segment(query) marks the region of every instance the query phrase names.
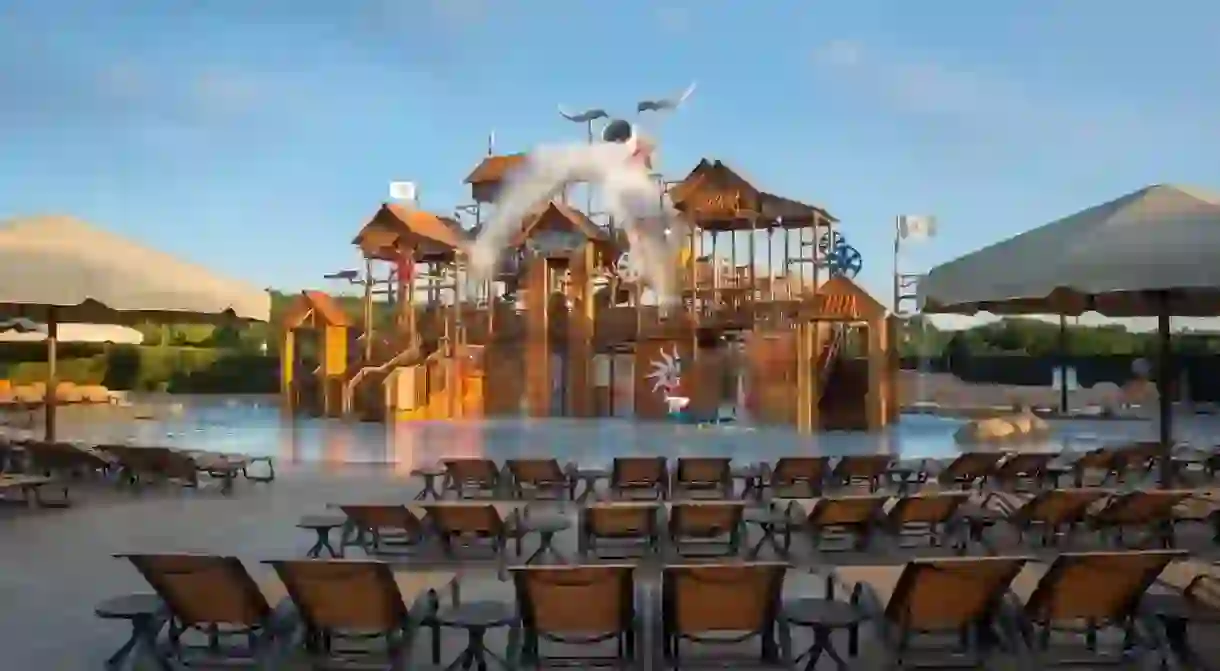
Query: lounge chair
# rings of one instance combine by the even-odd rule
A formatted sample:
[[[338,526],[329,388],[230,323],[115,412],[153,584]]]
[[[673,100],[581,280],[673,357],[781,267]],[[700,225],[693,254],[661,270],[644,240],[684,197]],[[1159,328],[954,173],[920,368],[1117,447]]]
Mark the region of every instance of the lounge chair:
[[[262,669],[286,652],[296,621],[292,606],[272,584],[260,586],[236,557],[189,554],[120,554],[114,556],[130,561],[165,604],[168,627],[153,649],[133,651],[133,662],[147,654],[162,668],[203,663],[246,663]],[[163,619],[156,627],[161,628],[166,624]]]
[[[532,566],[511,568],[523,628],[521,661],[533,668],[552,661],[577,662],[587,665],[609,662],[616,665],[628,665],[637,662],[638,646],[642,638],[642,623],[636,605],[635,567],[630,565],[578,565],[574,566]],[[543,657],[540,644],[543,640],[570,646],[594,645],[611,640],[617,642],[614,657],[598,656]]]
[[[1169,550],[1067,553],[1059,555],[1051,565],[1030,562],[1013,581],[1009,601],[1016,615],[1016,624],[1029,651],[1034,668],[1044,668],[1050,665],[1115,662],[1130,662],[1141,653],[1161,656],[1159,662],[1168,658],[1169,652],[1164,631],[1154,619],[1141,616],[1139,606],[1141,598],[1170,562],[1185,556],[1184,552]],[[1084,658],[1071,658],[1052,648],[1052,633],[1084,634]],[[1098,632],[1107,626],[1122,632],[1122,641],[1113,657],[1098,651]]]
[[[958,487],[962,489],[970,489],[985,482],[987,478],[994,474],[997,467],[1006,455],[999,452],[966,452],[959,455],[936,475],[937,483],[944,487]]]
[[[259,483],[269,483],[274,481],[276,476],[273,457],[267,456],[253,456],[245,454],[224,453],[204,450],[180,450],[195,459],[202,469],[207,470],[209,465],[215,464],[218,474],[212,477],[224,477],[223,472],[233,469],[248,481]],[[263,473],[251,473],[252,467],[257,464],[262,464],[266,467]]]
[[[1018,535],[1018,542],[1025,542],[1025,534],[1035,529],[1041,529],[1041,545],[1046,546],[1053,545],[1061,535],[1074,530],[1083,520],[1090,507],[1113,495],[1111,490],[1082,488],[1046,490],[1030,497],[1024,497],[994,492],[984,502],[1002,501],[1001,509],[1006,513],[1003,519],[1014,528]]]
[[[662,504],[658,502],[638,501],[610,501],[592,503],[581,507],[579,515],[578,547],[581,557],[602,556],[602,548],[598,545],[608,541],[614,549],[638,549],[647,555],[657,553],[660,544],[659,519]]]
[[[349,524],[342,540],[342,549],[352,545],[360,546],[369,555],[382,554],[389,547],[416,549],[426,538],[426,528],[421,519],[422,509],[398,504],[347,504],[338,506],[348,518]]]
[[[768,490],[772,496],[788,498],[811,498],[821,496],[828,469],[829,457],[781,457],[772,468],[763,465],[759,495]]]
[[[734,486],[731,459],[726,457],[680,457],[674,469],[672,482],[670,486],[670,496],[674,498],[696,498],[731,499],[734,495]]]
[[[1153,443],[1137,443],[1133,445],[1119,446],[1104,446],[1087,452],[1079,457],[1071,466],[1076,487],[1084,487],[1094,480],[1096,485],[1104,485],[1112,481],[1123,482],[1132,473],[1141,474],[1150,471],[1160,453],[1160,445]]]
[[[886,513],[883,527],[899,540],[916,536],[924,538],[932,545],[939,546],[959,531],[956,516],[958,508],[969,499],[969,492],[946,491],[911,494],[895,499],[893,505]],[[965,539],[961,538],[955,545],[960,550],[965,550]]]
[[[1141,602],[1142,608],[1159,619],[1164,626],[1170,649],[1177,655],[1180,666],[1185,668],[1214,669],[1220,668],[1214,661],[1209,665],[1206,660],[1216,658],[1216,647],[1214,642],[1204,651],[1190,636],[1192,625],[1204,625],[1210,628],[1220,624],[1220,569],[1208,562],[1189,560],[1171,562],[1162,573]]]
[[[445,459],[441,462],[447,473],[444,489],[456,493],[459,499],[470,498],[481,495],[494,498],[500,493],[501,483],[501,471],[495,462],[489,459],[469,458]]]
[[[668,472],[666,459],[662,457],[618,457],[613,460],[610,477],[609,488],[611,495],[618,498],[645,498],[662,500],[668,497]]]
[[[43,508],[62,508],[70,506],[69,487],[64,481],[42,475],[10,474],[0,474],[0,502],[8,503],[13,502]],[[57,489],[61,492],[60,496],[52,500],[47,500],[43,495],[45,489]],[[21,498],[15,501],[8,498],[8,494],[13,492],[19,493]]]
[[[1124,541],[1124,532],[1133,528],[1145,530],[1151,533],[1157,544],[1165,548],[1173,548],[1175,541],[1175,508],[1194,494],[1190,490],[1141,490],[1118,495],[1107,501],[1104,507],[1088,516],[1089,526],[1104,534],[1112,533],[1114,542],[1121,545]]]
[[[741,501],[692,501],[668,503],[668,536],[672,549],[680,555],[695,547],[718,549],[722,555],[733,556],[738,554],[744,534],[744,524],[743,517],[746,503]]]
[[[235,478],[241,471],[242,467],[239,463],[210,459],[198,459],[190,454],[170,448],[157,446],[140,447],[116,445],[100,445],[98,449],[114,457],[120,468],[120,478],[133,485],[138,485],[150,482],[174,482],[184,487],[198,489],[202,484],[200,476],[205,475],[221,482],[221,494],[228,495],[233,492]]]
[[[555,458],[538,459],[509,459],[506,463],[511,479],[514,497],[519,499],[536,498],[545,495],[560,501],[573,498],[576,481],[574,463],[562,468]]]
[[[365,663],[383,656],[390,669],[397,671],[409,668],[416,628],[437,612],[440,591],[455,588],[456,573],[433,571],[392,570],[387,563],[363,560],[287,560],[265,562],[274,568],[286,593],[294,604],[304,631],[304,648],[314,668],[335,663]],[[373,648],[341,647],[337,644],[378,639],[383,643]],[[434,635],[434,659],[440,655],[435,646],[438,635]]]
[[[454,541],[487,541],[494,556],[502,561],[506,558],[507,544],[511,538],[517,541],[516,553],[521,554],[521,530],[519,519],[521,504],[468,502],[440,502],[423,506],[429,523],[440,539],[445,556],[454,558]]]
[[[77,477],[85,475],[106,475],[112,467],[112,462],[101,453],[89,448],[70,443],[58,442],[27,441],[21,444],[28,458],[28,467],[31,472],[60,477]]]
[[[1026,489],[1036,491],[1041,490],[1049,480],[1049,469],[1053,460],[1059,456],[1057,453],[1041,452],[1019,452],[1007,456],[995,470],[991,479],[997,486],[1012,490]]]
[[[918,559],[899,566],[845,566],[834,569],[830,580],[849,593],[851,601],[873,616],[878,631],[876,653],[884,658],[883,663],[869,668],[911,668],[923,665],[915,657],[930,653],[934,658],[927,666],[938,668],[961,665],[970,668],[984,668],[995,663],[998,653],[1019,654],[1017,635],[999,612],[1006,590],[1027,561],[1025,557],[966,558]],[[946,635],[958,635],[962,644],[959,649],[947,649],[942,637],[925,649],[919,637]]]
[[[842,538],[841,532],[846,530],[852,541],[848,548],[839,549],[863,550],[867,548],[876,525],[881,521],[885,504],[889,501],[890,496],[870,494],[827,497],[817,499],[777,501],[780,505],[786,505],[786,515],[809,532],[813,546],[818,550],[830,550],[822,542],[836,536]],[[790,533],[785,533],[784,545],[786,552],[790,547]]]
[[[662,571],[660,635],[662,659],[653,668],[662,668],[666,663],[673,669],[685,668],[681,650],[683,642],[712,645],[740,643],[757,637],[761,642],[760,659],[763,663],[792,668],[791,632],[780,621],[782,589],[788,564],[775,562],[734,562],[721,564],[693,565],[666,565]],[[717,661],[723,660],[724,654],[717,654]]]
[[[851,455],[840,458],[829,477],[832,485],[844,487],[863,486],[871,493],[877,492],[883,487],[891,465],[893,461],[893,457],[889,455]]]

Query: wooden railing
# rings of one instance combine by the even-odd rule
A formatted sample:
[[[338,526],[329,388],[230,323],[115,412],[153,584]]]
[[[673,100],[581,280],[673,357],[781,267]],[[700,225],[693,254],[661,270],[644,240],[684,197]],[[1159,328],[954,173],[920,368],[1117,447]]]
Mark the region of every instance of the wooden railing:
[[[423,357],[422,344],[417,340],[412,344],[384,362],[374,366],[367,366],[356,371],[344,385],[342,403],[343,412],[345,416],[350,415],[353,409],[355,391],[359,384],[370,375],[385,374],[399,366],[408,364]]]
[[[821,397],[825,392],[825,388],[829,381],[835,365],[846,340],[848,326],[840,323],[835,323],[830,326],[832,332],[826,345],[820,354],[817,364],[818,383],[817,388],[819,396],[817,403],[821,401]]]

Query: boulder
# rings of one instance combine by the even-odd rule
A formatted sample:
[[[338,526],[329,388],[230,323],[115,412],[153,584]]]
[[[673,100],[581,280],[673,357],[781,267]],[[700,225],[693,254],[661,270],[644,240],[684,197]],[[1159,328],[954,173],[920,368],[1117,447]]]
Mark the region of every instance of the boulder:
[[[1045,437],[1051,429],[1046,422],[1032,413],[1023,412],[1021,413],[972,420],[964,424],[955,434],[955,441],[964,444],[989,443]]]

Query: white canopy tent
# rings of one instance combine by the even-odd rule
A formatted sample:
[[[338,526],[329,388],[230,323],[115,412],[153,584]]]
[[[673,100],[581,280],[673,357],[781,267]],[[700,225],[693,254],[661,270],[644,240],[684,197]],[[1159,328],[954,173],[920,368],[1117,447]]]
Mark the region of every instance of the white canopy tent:
[[[1077,315],[1091,310],[1112,317],[1157,316],[1161,341],[1157,380],[1174,380],[1169,344],[1169,316],[1220,316],[1220,196],[1192,188],[1157,184],[1058,220],[934,268],[919,286],[920,304],[925,312]],[[1167,389],[1160,390],[1160,439],[1166,452],[1172,443],[1172,399]],[[1168,458],[1162,460],[1162,482],[1168,482],[1170,466]]]
[[[185,322],[268,321],[270,312],[270,295],[264,290],[217,276],[200,267],[148,248],[68,216],[41,216],[13,220],[0,227],[0,316],[31,319],[47,325],[49,388],[55,383],[55,344],[60,337],[59,328],[62,323],[124,324],[142,321]],[[48,396],[46,419],[47,439],[54,438],[54,395]]]

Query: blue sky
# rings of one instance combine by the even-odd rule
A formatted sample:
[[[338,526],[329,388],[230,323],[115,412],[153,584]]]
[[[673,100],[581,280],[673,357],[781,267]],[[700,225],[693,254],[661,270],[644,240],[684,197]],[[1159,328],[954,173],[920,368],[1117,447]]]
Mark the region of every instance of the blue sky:
[[[1150,5],[1127,0],[990,2],[636,1],[597,3],[574,0],[215,0],[206,3],[153,0],[7,0],[0,13],[0,218],[40,213],[70,213],[261,286],[324,287],[321,274],[355,263],[349,240],[385,197],[390,179],[417,180],[424,207],[446,212],[469,198],[460,182],[485,151],[487,132],[495,130],[498,150],[512,152],[582,134],[555,114],[555,104],[630,112],[638,99],[668,94],[697,79],[700,87],[688,105],[661,127],[663,169],[677,179],[704,156],[723,159],[768,190],[824,206],[843,221],[843,232],[866,256],[862,283],[881,298],[889,295],[893,218],[899,213],[933,213],[941,222],[942,237],[913,252],[906,264],[913,272],[1111,197],[1160,181],[1220,186],[1220,78],[1216,77],[1220,3],[1179,0]]]

